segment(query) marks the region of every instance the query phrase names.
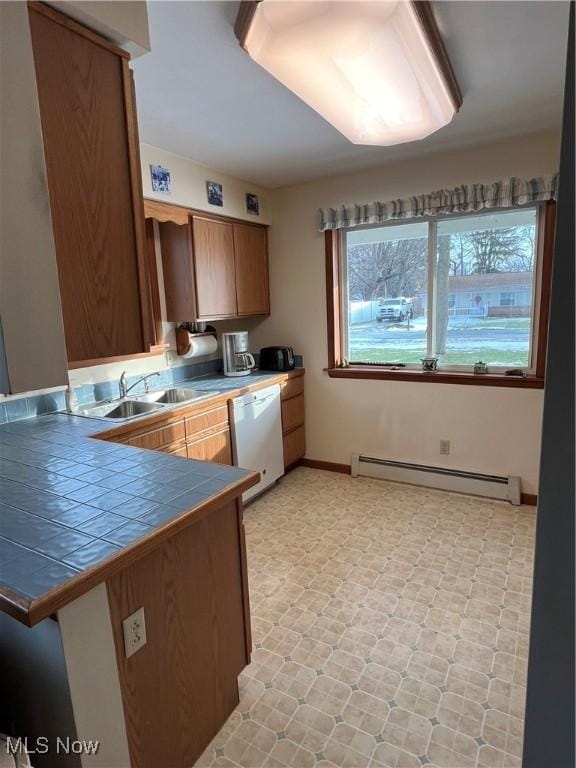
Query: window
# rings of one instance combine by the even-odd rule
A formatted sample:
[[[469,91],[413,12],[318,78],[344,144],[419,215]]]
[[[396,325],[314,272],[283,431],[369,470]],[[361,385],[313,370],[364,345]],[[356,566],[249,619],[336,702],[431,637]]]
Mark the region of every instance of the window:
[[[515,305],[515,294],[511,292],[502,292],[500,295],[500,307],[510,307]]]
[[[341,230],[340,236],[327,232],[327,243],[332,239],[332,251],[327,247],[327,258],[333,258],[337,302],[329,316],[335,327],[328,341],[334,344],[335,367],[349,365],[356,375],[362,368],[375,378],[377,368],[389,373],[394,368],[407,374],[421,372],[422,357],[437,357],[439,372],[472,375],[475,362],[487,363],[490,375],[503,377],[507,369],[521,369],[528,377],[542,378],[545,347],[544,331],[539,335],[538,328],[546,329],[549,274],[552,248],[554,203],[519,208],[362,227]],[[547,298],[541,307],[541,294]]]

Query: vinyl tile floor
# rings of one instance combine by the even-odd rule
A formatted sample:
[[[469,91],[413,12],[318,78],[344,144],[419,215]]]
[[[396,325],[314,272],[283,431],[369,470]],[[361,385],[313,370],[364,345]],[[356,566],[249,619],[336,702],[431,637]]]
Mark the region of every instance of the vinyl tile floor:
[[[251,663],[240,676],[240,703],[196,765],[213,767],[374,768],[517,768],[521,761],[536,509],[532,508],[298,467],[245,511],[254,651]]]

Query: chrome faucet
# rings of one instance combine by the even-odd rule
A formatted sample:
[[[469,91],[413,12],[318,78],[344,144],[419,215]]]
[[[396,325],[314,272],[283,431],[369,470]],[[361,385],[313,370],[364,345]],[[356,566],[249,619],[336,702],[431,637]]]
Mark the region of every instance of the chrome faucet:
[[[145,375],[136,380],[134,383],[127,387],[126,380],[126,370],[121,375],[119,382],[119,392],[120,398],[125,398],[130,390],[131,390],[140,383],[144,381],[144,388],[146,393],[149,392],[149,384],[148,379],[154,376],[159,376],[161,372],[156,372]]]

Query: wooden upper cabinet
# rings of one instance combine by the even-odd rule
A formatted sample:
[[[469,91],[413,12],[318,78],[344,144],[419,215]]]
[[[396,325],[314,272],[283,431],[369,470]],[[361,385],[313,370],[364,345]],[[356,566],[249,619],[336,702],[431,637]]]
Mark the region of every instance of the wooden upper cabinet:
[[[163,267],[167,320],[173,322],[220,319],[269,313],[269,290],[266,228],[192,213],[188,224],[182,225],[166,217],[159,225]]]
[[[71,363],[92,362],[100,359],[149,352],[153,333],[148,278],[138,140],[132,77],[127,54],[65,16],[44,5],[31,3],[29,14],[39,101],[68,359]]]
[[[220,317],[233,317],[237,315],[237,307],[234,262],[234,241],[233,224],[193,216],[192,220],[197,310],[197,319],[210,319]]]
[[[238,311],[238,315],[249,315],[268,314],[270,310],[267,240],[267,230],[261,227],[239,224],[234,224],[234,239],[236,290]]]
[[[177,224],[171,221],[159,223],[160,243],[162,260],[163,276],[166,305],[166,319],[170,322],[194,321],[197,317],[194,268],[191,227],[188,223],[184,225]]]

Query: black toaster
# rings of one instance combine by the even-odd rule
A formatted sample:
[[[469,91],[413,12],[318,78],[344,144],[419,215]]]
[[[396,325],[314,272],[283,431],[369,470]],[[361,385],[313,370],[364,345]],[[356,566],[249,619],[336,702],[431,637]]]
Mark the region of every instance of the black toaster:
[[[259,366],[259,370],[274,371],[287,371],[295,368],[295,359],[292,347],[284,346],[272,346],[260,349]]]

